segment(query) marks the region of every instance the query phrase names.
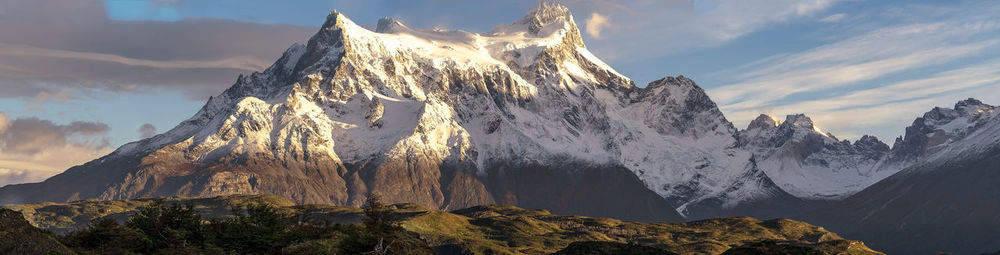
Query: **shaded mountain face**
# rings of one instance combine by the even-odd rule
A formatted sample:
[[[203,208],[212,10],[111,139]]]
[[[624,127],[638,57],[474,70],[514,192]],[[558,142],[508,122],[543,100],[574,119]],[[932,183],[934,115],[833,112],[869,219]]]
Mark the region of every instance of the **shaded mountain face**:
[[[898,162],[916,162],[911,166],[849,198],[803,218],[849,237],[863,239],[874,248],[893,254],[917,254],[945,251],[961,254],[978,254],[997,251],[1000,243],[1000,191],[1000,108],[969,99],[957,103],[954,108],[934,108],[907,128],[906,136],[897,140],[889,159]]]
[[[889,152],[889,146],[872,136],[864,136],[852,144],[846,140],[839,140],[832,134],[821,130],[810,117],[803,114],[787,115],[784,121],[779,121],[768,115],[761,115],[749,124],[746,130],[741,131],[742,145],[754,154],[758,166],[783,190],[796,197],[811,200],[837,200],[847,197],[896,172],[897,168],[883,166],[883,160]]]
[[[429,208],[450,209],[499,203],[547,209],[555,213],[615,217],[631,220],[666,221],[740,215],[772,218],[798,216],[800,211],[844,199],[893,174],[885,183],[918,171],[900,169],[938,169],[960,159],[972,162],[986,157],[999,135],[982,134],[996,129],[996,108],[974,100],[961,101],[954,109],[935,109],[913,123],[892,148],[868,135],[851,144],[823,131],[806,115],[789,115],[782,121],[763,115],[739,132],[698,85],[684,76],[663,78],[640,88],[589,52],[570,13],[561,5],[542,2],[517,21],[482,34],[457,31],[412,29],[393,19],[381,19],[373,32],[361,27],[339,12],[332,12],[320,30],[304,45],[292,45],[269,69],[238,78],[234,85],[211,99],[196,114],[164,134],[124,145],[110,154],[38,183],[0,187],[0,204],[89,199],[123,199],[147,196],[212,196],[232,194],[274,194],[296,202],[359,206],[371,193],[379,193],[389,202],[413,202]]]
[[[687,77],[668,77],[641,88],[588,52],[569,11],[561,5],[542,2],[519,20],[484,34],[459,31],[415,31],[394,20],[382,19],[374,32],[361,27],[342,14],[334,11],[306,45],[293,45],[267,70],[238,78],[234,85],[209,101],[197,114],[164,134],[122,146],[113,153],[36,184],[11,185],[0,189],[0,203],[77,200],[89,198],[110,199],[171,195],[208,196],[228,194],[276,194],[300,203],[359,205],[369,193],[378,192],[391,202],[413,202],[433,208],[461,208],[482,204],[503,203],[546,208],[555,212],[649,220],[678,220],[687,205],[710,201],[726,206],[765,197],[774,189],[750,160],[750,153],[739,148],[737,132],[703,91]]]

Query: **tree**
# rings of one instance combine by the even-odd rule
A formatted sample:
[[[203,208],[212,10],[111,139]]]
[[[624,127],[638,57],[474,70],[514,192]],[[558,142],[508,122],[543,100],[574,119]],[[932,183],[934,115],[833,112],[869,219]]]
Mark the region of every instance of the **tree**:
[[[364,213],[364,218],[362,219],[362,223],[367,230],[375,234],[385,234],[392,230],[396,225],[397,220],[391,208],[383,203],[381,197],[377,194],[373,193],[368,199],[363,207]]]
[[[425,241],[416,234],[408,231],[398,225],[398,218],[390,206],[383,204],[380,196],[376,194],[371,194],[363,207],[364,217],[360,226],[345,226],[344,232],[348,234],[341,243],[340,248],[342,253],[347,254],[434,254]]]
[[[196,246],[202,246],[204,238],[201,226],[201,215],[195,211],[193,205],[189,204],[182,206],[178,204],[174,204],[169,206],[165,205],[162,200],[156,200],[148,206],[140,208],[138,212],[132,216],[126,225],[141,232],[151,240],[151,250],[173,247],[186,248]]]
[[[149,249],[152,244],[151,240],[140,231],[122,226],[113,219],[108,218],[104,218],[90,224],[88,228],[68,234],[61,240],[68,246],[81,248],[94,251],[105,254],[122,254],[132,252],[140,252]]]
[[[264,203],[251,203],[232,208],[233,216],[222,220],[213,220],[207,227],[211,244],[242,254],[263,253],[275,253],[292,241],[296,238],[292,230],[292,225],[287,217],[280,214],[278,208],[272,205]]]

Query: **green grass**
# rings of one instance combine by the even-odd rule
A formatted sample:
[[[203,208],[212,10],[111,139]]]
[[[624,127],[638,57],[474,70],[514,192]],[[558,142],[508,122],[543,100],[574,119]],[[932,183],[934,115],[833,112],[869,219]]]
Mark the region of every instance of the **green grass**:
[[[550,254],[561,250],[575,242],[585,245],[608,243],[625,243],[667,250],[681,254],[720,254],[732,248],[757,244],[763,241],[772,241],[782,245],[820,250],[832,254],[880,254],[867,248],[861,242],[845,240],[833,233],[807,223],[785,219],[763,221],[747,217],[733,217],[681,223],[643,223],[604,218],[554,215],[544,210],[530,210],[507,205],[480,206],[448,212],[428,209],[415,204],[398,204],[390,207],[401,221],[400,226],[418,235],[430,245],[436,247],[456,247],[475,254]],[[91,221],[104,217],[126,217],[137,209],[152,202],[155,198],[141,198],[127,201],[107,201],[87,200],[68,203],[46,203],[23,205],[11,205],[7,207],[25,214],[25,218],[35,226],[61,233],[84,227]],[[326,205],[295,205],[289,200],[274,196],[248,195],[236,195],[210,198],[175,197],[161,198],[166,203],[191,204],[207,218],[228,217],[231,207],[252,202],[263,202],[277,206],[284,212],[297,217],[301,221],[316,224],[357,224],[364,215],[360,208]],[[302,245],[323,246],[321,241]]]

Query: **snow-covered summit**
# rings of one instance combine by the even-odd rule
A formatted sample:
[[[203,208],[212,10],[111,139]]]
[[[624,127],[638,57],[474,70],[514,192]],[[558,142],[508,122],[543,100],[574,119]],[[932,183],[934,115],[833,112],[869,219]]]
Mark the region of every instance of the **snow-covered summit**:
[[[196,115],[166,133],[124,146],[105,159],[143,158],[147,167],[159,167],[180,163],[202,175],[194,188],[184,188],[184,194],[222,194],[238,192],[280,192],[304,202],[356,203],[371,189],[400,195],[395,197],[442,208],[497,202],[516,202],[504,194],[495,194],[498,180],[512,166],[541,166],[554,170],[566,165],[581,165],[604,169],[624,168],[636,176],[644,188],[656,194],[682,214],[691,205],[706,203],[729,207],[751,200],[767,198],[774,191],[765,175],[752,165],[750,153],[739,148],[737,131],[702,89],[686,77],[667,77],[641,88],[587,51],[568,8],[543,1],[519,20],[484,34],[462,31],[413,29],[393,19],[381,19],[373,32],[357,24],[340,12],[332,12],[320,30],[304,45],[293,45],[268,70],[240,77],[230,89],[211,99]],[[123,169],[130,178],[114,181],[113,188],[99,193],[100,198],[121,198],[165,188],[147,185],[149,178],[187,178],[188,172]],[[439,182],[450,180],[435,176],[465,176],[461,184]],[[320,178],[325,184],[320,185],[302,177]],[[284,172],[265,169],[299,169]],[[306,190],[287,189],[287,184]]]
[[[382,18],[377,22],[375,33],[393,33],[402,30],[409,30],[409,28],[399,21],[391,18]]]
[[[787,115],[784,121],[776,121],[773,117],[762,114],[749,124],[748,128],[741,133],[743,147],[753,152],[758,166],[762,170],[781,188],[794,196],[807,199],[818,199],[823,200],[844,198],[895,172],[893,171],[880,171],[877,166],[882,158],[887,152],[887,146],[872,136],[866,136],[852,144],[846,141],[840,141],[832,134],[822,131],[811,118],[803,114]]]
[[[1000,132],[998,108],[970,98],[956,103],[953,108],[936,107],[915,120],[912,125],[906,128],[906,136],[897,138],[892,148],[873,136],[865,135],[852,144],[847,141],[840,141],[832,134],[823,132],[809,117],[801,114],[788,115],[784,121],[779,122],[766,115],[762,115],[750,123],[747,129],[740,132],[744,147],[754,152],[759,167],[784,190],[797,197],[809,199],[840,199],[855,193],[893,174],[910,167],[935,164],[977,155],[999,145],[998,138],[990,135]]]
[[[953,108],[947,108],[935,107],[913,122],[906,130],[905,136],[897,138],[893,146],[890,161],[899,164],[914,164],[940,153],[947,152],[965,151],[977,147],[990,146],[998,139],[990,137],[978,137],[999,128],[996,123],[1000,112],[1000,107],[985,104],[978,100],[970,98],[956,103]]]
[[[124,145],[113,153],[40,184],[64,188],[31,198],[39,201],[90,198],[116,199],[147,195],[217,195],[239,193],[273,193],[304,203],[360,204],[370,192],[380,192],[397,202],[413,202],[437,208],[457,208],[490,203],[523,203],[577,209],[577,203],[629,202],[630,209],[665,207],[657,215],[702,215],[774,198],[837,199],[850,195],[903,167],[887,159],[888,146],[869,135],[851,144],[821,130],[807,115],[789,115],[782,121],[763,114],[742,131],[735,129],[701,87],[687,77],[666,77],[641,88],[587,51],[568,9],[560,5],[542,2],[519,20],[486,33],[408,27],[395,19],[381,19],[373,31],[354,23],[344,14],[334,11],[308,43],[292,45],[269,69],[239,77],[233,86],[211,99],[195,115],[164,134]],[[901,148],[937,148],[918,137],[935,137],[939,130],[951,139],[971,135],[996,109],[968,99],[952,109],[937,109],[915,124]],[[656,201],[621,199],[621,196],[654,196]],[[608,207],[601,203],[587,209]]]
[[[769,129],[777,127],[780,122],[777,119],[770,115],[765,114],[761,114],[748,124],[747,130],[762,130]]]
[[[568,8],[556,3],[541,1],[521,19],[508,26],[497,26],[492,33],[495,35],[504,34],[508,34],[521,29],[526,29],[530,34],[543,37],[550,31],[562,29],[565,34],[564,40],[568,43],[572,45],[585,48],[580,32]]]

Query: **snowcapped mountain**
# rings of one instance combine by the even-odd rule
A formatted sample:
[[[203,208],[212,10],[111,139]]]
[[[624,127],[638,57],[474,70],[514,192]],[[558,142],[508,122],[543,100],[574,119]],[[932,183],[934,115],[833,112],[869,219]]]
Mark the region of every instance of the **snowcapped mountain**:
[[[726,206],[769,196],[766,177],[752,166],[750,153],[739,148],[737,131],[705,93],[691,79],[667,77],[641,89],[589,52],[569,11],[561,5],[542,2],[517,21],[483,34],[460,31],[410,29],[396,20],[380,19],[375,32],[365,29],[338,12],[332,12],[318,33],[305,45],[293,45],[267,70],[238,78],[236,84],[210,100],[197,114],[164,134],[125,145],[109,155],[37,184],[7,186],[0,191],[1,200],[19,202],[72,200],[84,198],[115,199],[154,195],[216,195],[238,193],[274,193],[302,202],[359,205],[370,192],[378,192],[394,201],[419,203],[438,208],[458,208],[487,203],[508,203],[568,210],[571,214],[620,202],[647,212],[655,219],[677,219],[674,209],[682,213],[687,204],[714,198]],[[46,187],[52,191],[41,195],[27,191]],[[544,201],[535,198],[563,194]]]
[[[1000,246],[1000,205],[998,185],[1000,178],[1000,107],[984,104],[973,98],[956,103],[954,108],[935,108],[914,121],[906,130],[905,136],[897,140],[887,158],[890,163],[904,162],[910,166],[850,197],[803,217],[852,238],[860,238],[873,247],[891,254],[920,254],[935,251],[948,251],[960,254],[979,254],[997,251]]]
[[[809,117],[802,114],[790,115],[782,122],[763,114],[752,121],[746,130],[741,131],[742,146],[752,151],[756,158],[757,164],[781,189],[797,197],[810,200],[838,200],[846,198],[908,167],[932,164],[937,160],[962,158],[970,154],[969,150],[984,146],[980,144],[965,144],[979,141],[965,140],[969,135],[974,133],[994,116],[995,108],[971,98],[957,103],[954,108],[935,108],[916,120],[906,131],[906,137],[897,138],[892,148],[872,136],[864,136],[852,144],[845,140],[838,140],[833,134],[820,130]],[[995,138],[983,137],[989,141]]]
[[[940,164],[945,161],[960,160],[970,157],[977,157],[980,153],[997,144],[1000,140],[997,131],[1000,126],[996,125],[997,117],[1000,112],[998,107],[985,104],[975,99],[970,98],[956,103],[953,108],[944,108],[936,107],[915,120],[906,130],[904,137],[897,138],[888,159],[892,163],[904,165],[913,165]]]
[[[812,201],[838,200],[849,196],[906,167],[925,162],[930,157],[965,153],[952,147],[973,148],[963,143],[995,109],[970,100],[953,110],[937,109],[907,129],[907,138],[898,140],[892,149],[870,135],[851,144],[822,131],[805,115],[789,115],[783,122],[763,115],[741,132],[730,123],[702,88],[686,77],[666,77],[641,88],[589,52],[567,7],[542,1],[521,19],[487,33],[412,29],[393,19],[380,19],[372,32],[337,11],[331,13],[320,29],[306,44],[293,45],[268,69],[238,78],[233,86],[208,101],[196,114],[165,133],[125,145],[105,157],[77,166],[40,183],[12,185],[0,188],[0,204],[87,199],[124,199],[145,196],[209,196],[233,194],[276,194],[300,203],[324,203],[358,206],[372,193],[379,193],[390,202],[415,202],[431,208],[454,209],[484,204],[505,203],[560,213],[656,221],[726,215],[785,216]]]
[[[747,129],[742,131],[743,146],[754,152],[758,166],[783,190],[799,198],[815,200],[838,200],[853,194],[898,171],[896,167],[888,167],[882,162],[891,148],[872,136],[864,136],[852,144],[846,140],[838,140],[833,134],[820,130],[809,117],[803,114],[787,115],[785,121],[779,121],[770,116],[761,115],[750,123]]]

